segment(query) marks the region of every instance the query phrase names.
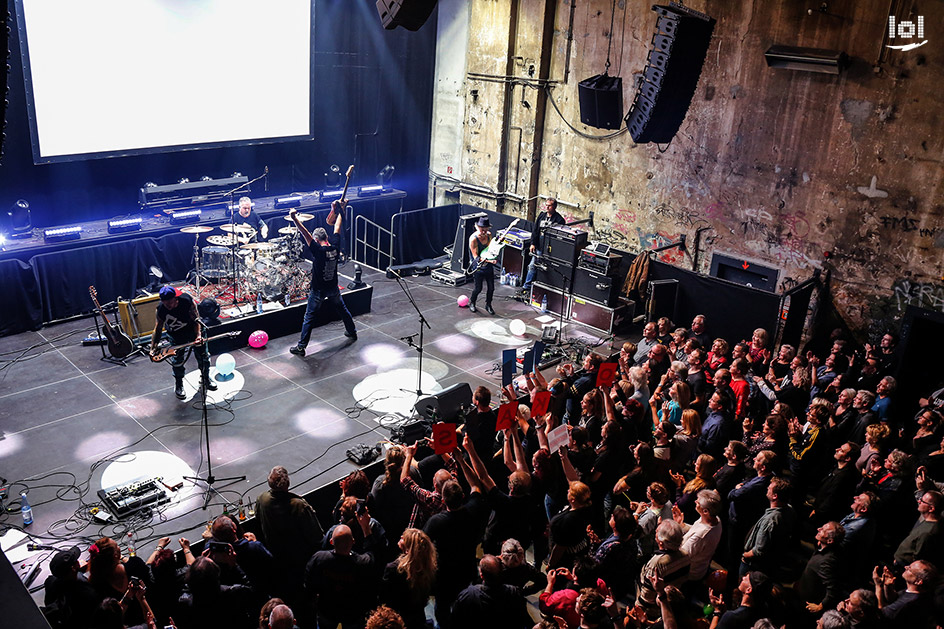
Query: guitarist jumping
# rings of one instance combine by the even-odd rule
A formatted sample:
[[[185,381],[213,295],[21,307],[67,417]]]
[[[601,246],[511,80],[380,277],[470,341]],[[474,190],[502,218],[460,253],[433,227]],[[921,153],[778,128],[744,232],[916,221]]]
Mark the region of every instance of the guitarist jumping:
[[[164,286],[159,290],[160,304],[156,311],[156,324],[151,340],[151,355],[158,353],[158,344],[165,328],[174,345],[196,342],[190,347],[178,350],[170,360],[175,380],[175,396],[182,401],[186,396],[183,385],[183,378],[185,374],[185,363],[191,351],[195,356],[207,390],[214,391],[219,387],[209,376],[210,360],[207,344],[203,340],[203,329],[193,297],[170,286]]]
[[[474,284],[474,289],[470,297],[469,309],[473,312],[477,312],[476,300],[482,290],[483,280],[486,285],[486,298],[485,309],[491,316],[495,314],[492,304],[494,289],[494,262],[483,258],[483,254],[493,239],[489,229],[491,225],[488,217],[481,217],[476,224],[476,232],[469,238],[469,247],[472,263],[476,265],[476,269],[473,274]]]

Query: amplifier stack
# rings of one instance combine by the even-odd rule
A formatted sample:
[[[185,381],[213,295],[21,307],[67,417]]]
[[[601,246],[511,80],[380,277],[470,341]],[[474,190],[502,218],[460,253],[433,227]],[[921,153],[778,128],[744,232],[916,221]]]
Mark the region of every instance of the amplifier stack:
[[[609,246],[596,243],[580,251],[580,260],[574,276],[573,293],[577,297],[610,307],[616,306],[621,285],[619,274],[622,256],[611,252]]]

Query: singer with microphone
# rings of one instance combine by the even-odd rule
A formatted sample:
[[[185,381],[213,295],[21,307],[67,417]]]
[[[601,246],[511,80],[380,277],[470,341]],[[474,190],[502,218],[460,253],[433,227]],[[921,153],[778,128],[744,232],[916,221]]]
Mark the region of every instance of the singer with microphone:
[[[252,202],[249,196],[244,196],[239,199],[238,212],[233,220],[236,225],[247,225],[255,230],[257,235],[263,240],[267,239],[268,233],[268,227],[264,220],[252,209]],[[245,244],[251,241],[255,236],[251,238],[245,238],[245,243],[241,237],[239,240]]]
[[[528,271],[522,288],[523,292],[529,291],[535,276],[537,259],[541,257],[544,246],[544,238],[547,228],[553,225],[562,225],[566,223],[565,218],[556,211],[558,201],[554,198],[547,198],[543,207],[545,211],[541,216],[532,234],[532,243],[530,247],[531,259],[528,267]]]
[[[473,262],[477,262],[478,266],[473,274],[474,284],[474,289],[470,297],[469,310],[477,313],[476,300],[482,290],[483,280],[486,285],[486,299],[485,310],[492,315],[496,313],[492,307],[492,301],[494,290],[494,277],[493,264],[481,257],[483,251],[491,244],[492,236],[489,230],[491,226],[488,218],[483,216],[476,222],[476,232],[469,238],[469,250]]]
[[[310,290],[298,344],[290,348],[290,353],[304,357],[309,342],[315,318],[323,303],[330,302],[339,312],[345,327],[345,336],[356,341],[357,335],[352,316],[341,298],[338,282],[338,265],[340,254],[340,234],[342,230],[343,209],[346,204],[346,198],[332,202],[332,213],[337,214],[331,238],[323,227],[319,227],[310,232],[298,218],[295,207],[291,209],[289,214],[309,248],[313,260]]]

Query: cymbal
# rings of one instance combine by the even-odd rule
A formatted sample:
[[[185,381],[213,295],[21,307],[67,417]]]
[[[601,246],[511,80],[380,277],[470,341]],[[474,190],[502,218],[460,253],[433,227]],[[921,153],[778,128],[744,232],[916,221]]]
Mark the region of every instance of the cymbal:
[[[226,232],[234,232],[246,234],[253,234],[257,231],[253,227],[243,224],[231,225],[233,224],[225,224],[220,226],[220,229]]]
[[[305,222],[313,219],[315,215],[306,213],[296,213],[296,216],[300,222]],[[290,215],[283,218],[286,220],[291,221],[292,219]]]
[[[253,250],[269,250],[274,249],[277,247],[271,243],[265,242],[259,242],[257,243],[251,243],[245,244],[240,246],[240,249]]]
[[[289,235],[295,234],[299,231],[297,227],[293,226],[287,226],[279,229],[278,231],[280,234]]]
[[[182,228],[178,231],[185,233],[192,234],[196,234],[209,232],[213,230],[213,227],[205,226],[190,226]]]
[[[207,242],[214,245],[221,246],[231,246],[237,244],[237,239],[233,235],[228,234],[224,235],[215,235],[207,237]]]

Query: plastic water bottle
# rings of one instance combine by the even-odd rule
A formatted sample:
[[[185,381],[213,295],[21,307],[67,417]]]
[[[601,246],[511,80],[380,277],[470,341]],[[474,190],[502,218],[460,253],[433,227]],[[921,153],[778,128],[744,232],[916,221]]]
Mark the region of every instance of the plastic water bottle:
[[[547,298],[546,294],[542,296],[541,305],[541,310],[544,314],[548,312],[548,307]]]
[[[133,533],[129,531],[128,536],[128,553],[129,557],[136,557],[136,552],[133,537]]]
[[[509,284],[508,283],[508,275],[504,268],[502,268],[500,276],[500,284],[505,285]]]
[[[256,306],[256,312],[260,314],[263,312],[263,304],[262,300],[261,293],[257,293]]]
[[[33,521],[32,509],[28,501],[26,492],[21,492],[20,496],[21,508],[21,512],[24,526],[32,525]]]
[[[291,303],[291,293],[287,291],[284,298],[284,306],[289,307]]]

